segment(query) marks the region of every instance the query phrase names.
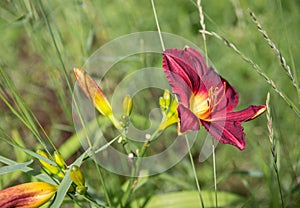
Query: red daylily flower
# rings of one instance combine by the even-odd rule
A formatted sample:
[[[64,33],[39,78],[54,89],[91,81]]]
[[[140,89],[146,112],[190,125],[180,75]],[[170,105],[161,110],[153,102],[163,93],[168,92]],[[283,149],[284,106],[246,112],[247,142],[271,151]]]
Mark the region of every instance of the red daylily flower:
[[[179,133],[184,133],[189,130],[199,130],[201,124],[207,131],[216,139],[223,143],[231,144],[237,147],[242,151],[245,147],[245,135],[241,123],[251,120],[259,116],[266,110],[266,106],[250,106],[242,111],[232,112],[238,103],[238,93],[228,82],[216,73],[212,67],[208,67],[204,59],[199,52],[191,48],[187,47],[183,50],[174,48],[163,51],[163,68],[169,83],[172,88],[172,92],[177,95],[179,103],[177,110],[179,119],[178,126]]]

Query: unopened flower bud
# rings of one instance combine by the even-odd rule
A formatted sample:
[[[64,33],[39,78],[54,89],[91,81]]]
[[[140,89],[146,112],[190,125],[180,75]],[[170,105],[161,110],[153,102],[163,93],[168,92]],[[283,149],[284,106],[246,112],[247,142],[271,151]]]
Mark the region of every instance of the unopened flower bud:
[[[160,124],[159,128],[160,130],[164,130],[165,129],[173,124],[177,123],[178,121],[178,115],[177,108],[178,104],[176,100],[177,99],[173,99],[173,101],[169,107],[168,112],[165,117],[163,122]]]
[[[79,86],[85,94],[93,103],[96,109],[103,115],[109,118],[113,124],[117,129],[121,129],[122,127],[120,123],[115,117],[113,114],[112,109],[110,103],[104,94],[102,90],[93,79],[92,77],[87,74],[84,70],[79,68],[75,68],[74,70],[74,74]]]
[[[170,117],[174,115],[175,114],[177,114],[177,110],[178,104],[176,99],[173,99],[173,101],[169,108],[169,110],[167,114],[167,117]]]
[[[128,116],[126,117],[130,116],[132,109],[133,103],[132,98],[128,95],[126,96],[125,96],[123,100],[122,111],[123,115]]]
[[[15,207],[30,208],[35,208],[39,207],[51,199],[54,194],[55,194],[57,190],[57,186],[44,182],[29,182],[31,183],[26,183],[14,186],[0,191],[0,207],[3,208]]]
[[[54,157],[54,161],[55,161],[57,165],[63,169],[67,168],[66,167],[66,164],[62,155],[57,151],[55,151],[53,157]]]
[[[165,106],[168,108],[170,104],[171,100],[171,98],[170,91],[168,90],[164,90],[163,98],[165,101]]]
[[[55,166],[41,159],[39,159],[39,161],[42,165],[46,171],[47,171],[51,174],[55,175],[61,178],[65,177],[64,176],[64,175],[61,171],[58,166]],[[46,152],[42,150],[37,150],[37,154],[38,154],[50,160],[50,157],[47,152]]]
[[[165,113],[168,111],[170,104],[171,100],[171,96],[169,90],[164,90],[163,96],[159,98],[159,103],[160,107],[164,114]]]
[[[167,111],[166,105],[165,101],[163,97],[160,97],[159,100],[159,105],[162,111],[165,112]]]
[[[73,165],[71,168],[70,175],[71,180],[78,186],[84,186],[85,182],[84,176],[82,172],[78,166],[77,165]]]

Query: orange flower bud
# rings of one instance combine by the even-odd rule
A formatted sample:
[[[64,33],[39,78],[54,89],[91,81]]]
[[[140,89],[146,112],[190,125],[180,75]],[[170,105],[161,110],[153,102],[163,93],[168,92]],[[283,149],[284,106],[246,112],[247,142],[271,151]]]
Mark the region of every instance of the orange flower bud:
[[[51,199],[54,194],[55,194],[57,190],[57,186],[44,182],[29,182],[31,183],[26,183],[14,186],[0,191],[0,207],[3,208],[17,207],[20,208],[34,208],[39,207]]]
[[[119,121],[117,120],[113,114],[111,106],[108,100],[104,94],[102,90],[92,78],[92,77],[87,74],[84,70],[79,68],[75,68],[74,71],[75,77],[78,83],[78,84],[87,97],[92,101],[96,109],[103,115],[109,118],[112,122],[116,128],[121,129],[121,125]]]

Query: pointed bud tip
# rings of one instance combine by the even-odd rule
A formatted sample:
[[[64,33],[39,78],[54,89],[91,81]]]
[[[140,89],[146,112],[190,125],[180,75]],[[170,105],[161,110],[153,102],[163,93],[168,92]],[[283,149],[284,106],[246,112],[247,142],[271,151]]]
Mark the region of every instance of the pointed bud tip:
[[[258,108],[257,112],[250,118],[253,119],[259,116],[264,113],[267,109],[267,106],[258,106]]]

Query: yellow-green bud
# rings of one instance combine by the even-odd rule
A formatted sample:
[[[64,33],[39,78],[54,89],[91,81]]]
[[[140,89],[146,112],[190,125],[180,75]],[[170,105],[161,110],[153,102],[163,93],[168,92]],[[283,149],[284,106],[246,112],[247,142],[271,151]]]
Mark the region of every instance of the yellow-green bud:
[[[165,99],[165,104],[166,108],[168,108],[170,104],[171,100],[171,96],[169,90],[165,90],[163,96],[164,101]]]
[[[82,172],[78,166],[77,165],[73,165],[71,168],[70,175],[71,180],[78,186],[84,186],[85,182],[84,176]]]
[[[177,110],[178,104],[176,99],[173,99],[173,101],[169,108],[169,113],[168,111],[167,117],[171,117],[173,114],[177,114]]]
[[[167,110],[165,101],[163,97],[160,97],[159,99],[159,103],[160,107],[163,112],[167,112],[165,111]]]
[[[178,104],[176,100],[177,99],[173,99],[173,101],[170,106],[168,110],[168,112],[165,117],[163,122],[160,124],[159,129],[162,130],[166,129],[168,127],[173,124],[178,122],[178,114],[177,110]]]
[[[170,104],[171,100],[171,96],[169,90],[164,90],[163,97],[162,95],[159,99],[159,103],[160,107],[164,114],[165,113],[168,111]]]
[[[62,155],[57,151],[55,151],[53,157],[54,157],[54,161],[55,161],[57,165],[63,169],[67,168],[66,167],[66,164]]]
[[[39,159],[40,162],[46,171],[47,171],[51,174],[56,175],[61,178],[65,177],[64,176],[64,175],[58,167],[48,163],[45,161],[41,159]],[[38,154],[50,160],[51,160],[49,154],[46,152],[42,150],[37,150],[37,154]]]
[[[127,117],[131,114],[133,103],[132,98],[128,95],[126,96],[125,96],[123,100],[122,111],[123,115],[127,116]]]

